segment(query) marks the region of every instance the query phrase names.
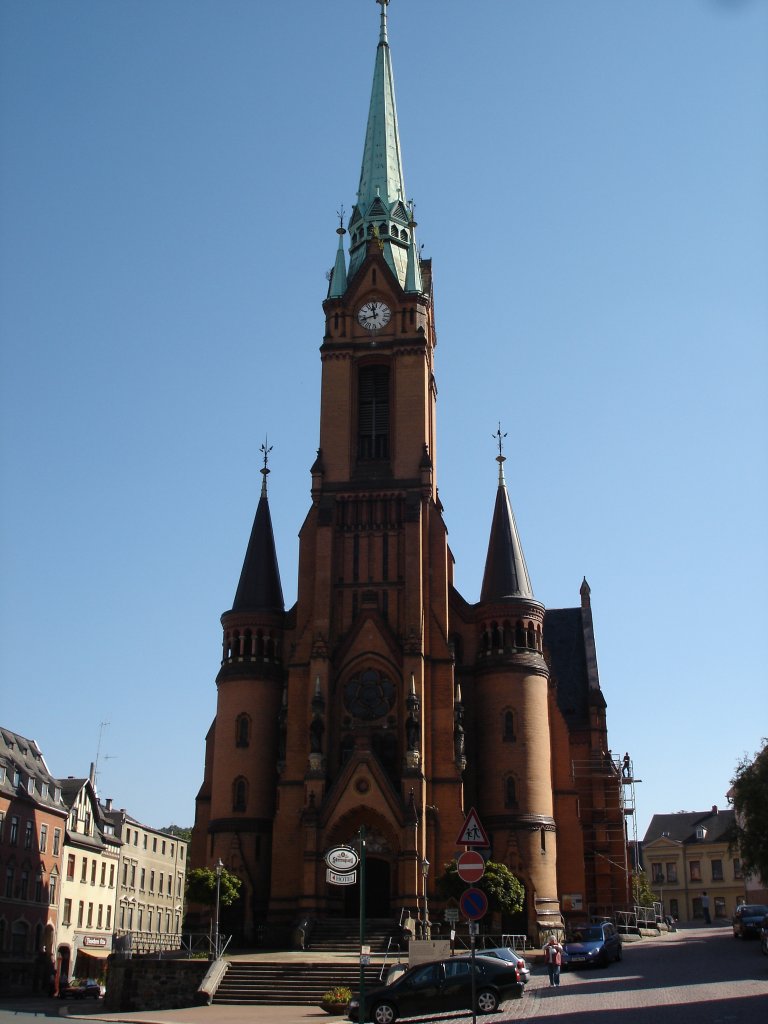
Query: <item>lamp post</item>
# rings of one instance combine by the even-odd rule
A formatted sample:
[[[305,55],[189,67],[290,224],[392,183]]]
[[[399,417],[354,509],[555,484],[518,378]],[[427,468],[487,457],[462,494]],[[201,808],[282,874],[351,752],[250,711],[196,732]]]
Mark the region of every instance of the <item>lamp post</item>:
[[[214,934],[214,960],[218,960],[219,956],[219,947],[220,943],[219,930],[220,897],[221,877],[224,866],[220,857],[215,865],[216,881],[215,925]]]
[[[424,884],[424,910],[425,914],[424,921],[424,938],[427,939],[431,938],[431,928],[429,920],[429,915],[427,889],[427,882],[430,866],[429,861],[424,857],[421,866]]]

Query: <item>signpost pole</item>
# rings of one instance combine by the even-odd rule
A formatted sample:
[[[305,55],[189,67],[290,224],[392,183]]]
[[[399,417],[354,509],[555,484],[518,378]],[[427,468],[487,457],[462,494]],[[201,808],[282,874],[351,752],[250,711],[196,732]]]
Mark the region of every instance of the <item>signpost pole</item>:
[[[472,1024],[476,1024],[476,971],[475,948],[475,938],[477,927],[477,923],[473,921],[469,923],[470,938],[471,960],[471,991],[472,1013]]]
[[[365,1024],[366,1020],[365,1001],[365,967],[363,957],[363,948],[365,941],[365,923],[366,909],[365,905],[366,883],[366,869],[365,826],[361,825],[359,833],[360,839],[360,883],[359,900],[360,914],[359,927],[360,949],[359,1012],[358,1016],[359,1024]]]

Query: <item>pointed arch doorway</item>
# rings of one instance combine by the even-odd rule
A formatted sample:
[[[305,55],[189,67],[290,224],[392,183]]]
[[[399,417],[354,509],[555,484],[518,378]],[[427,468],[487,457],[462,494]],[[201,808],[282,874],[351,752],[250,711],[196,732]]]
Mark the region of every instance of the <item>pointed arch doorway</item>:
[[[390,899],[391,883],[391,870],[389,861],[369,854],[366,858],[366,867],[365,904],[366,918],[388,918],[392,916]],[[359,917],[360,911],[360,884],[345,887],[343,917]]]

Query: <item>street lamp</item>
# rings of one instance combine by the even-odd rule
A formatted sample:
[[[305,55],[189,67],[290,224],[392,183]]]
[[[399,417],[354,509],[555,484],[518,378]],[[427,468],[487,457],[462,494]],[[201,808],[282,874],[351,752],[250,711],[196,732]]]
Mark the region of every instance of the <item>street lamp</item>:
[[[428,900],[427,891],[427,882],[430,866],[429,862],[425,857],[422,861],[421,867],[424,883],[424,909],[425,913],[424,926],[424,938],[428,939],[431,938],[431,928],[429,920]]]
[[[220,943],[219,930],[220,897],[221,877],[224,866],[220,857],[215,865],[216,881],[215,925],[214,938],[214,960],[218,960],[219,956],[219,947]]]

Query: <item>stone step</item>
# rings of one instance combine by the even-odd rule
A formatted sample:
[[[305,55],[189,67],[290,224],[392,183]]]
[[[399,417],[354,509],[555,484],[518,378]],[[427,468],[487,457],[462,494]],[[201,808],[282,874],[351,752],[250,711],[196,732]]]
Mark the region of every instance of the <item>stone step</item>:
[[[355,964],[337,963],[290,963],[255,961],[233,961],[213,999],[214,1004],[231,1005],[318,1005],[322,996],[329,988],[343,984],[356,992],[359,986],[360,968]],[[366,987],[379,984],[380,967],[367,967],[365,971]]]

